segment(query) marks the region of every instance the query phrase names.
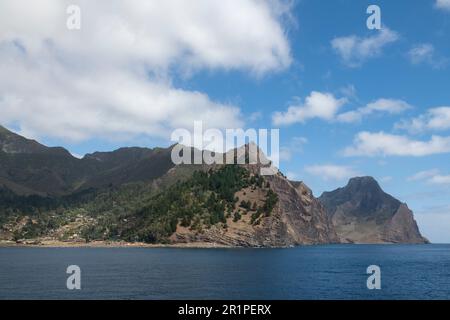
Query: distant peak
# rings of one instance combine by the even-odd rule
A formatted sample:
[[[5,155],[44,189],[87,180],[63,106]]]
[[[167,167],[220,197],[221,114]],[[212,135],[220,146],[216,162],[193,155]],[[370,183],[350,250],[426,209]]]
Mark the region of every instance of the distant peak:
[[[35,140],[24,137],[0,125],[0,151],[10,154],[25,154],[44,153],[61,155],[73,157],[66,149],[60,147],[48,147],[43,145],[39,143]]]
[[[352,183],[377,183],[377,182],[373,177],[369,176],[362,176],[360,177],[354,177],[349,180],[349,184]]]
[[[369,176],[363,176],[361,177],[354,177],[350,179],[346,187],[346,188],[353,189],[366,189],[377,190],[382,191],[382,190],[379,184],[373,177]]]

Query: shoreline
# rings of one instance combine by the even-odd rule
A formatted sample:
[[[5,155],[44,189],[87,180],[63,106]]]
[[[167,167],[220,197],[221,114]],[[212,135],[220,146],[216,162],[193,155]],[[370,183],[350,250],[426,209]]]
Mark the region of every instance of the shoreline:
[[[270,249],[276,248],[281,249],[292,248],[302,246],[339,245],[420,245],[426,245],[426,243],[349,243],[309,244],[286,246],[257,246],[253,247],[245,246],[233,246],[208,242],[175,243],[173,244],[152,244],[140,242],[106,241],[78,242],[67,242],[54,240],[32,241],[21,243],[8,240],[0,240],[0,248],[6,248],[10,247],[23,248],[163,248],[210,249],[246,249]]]
[[[19,243],[12,241],[1,240],[0,243],[0,248],[11,247],[43,248],[242,248],[240,247],[230,246],[219,244],[204,242],[183,243],[169,244],[153,244],[137,242],[136,243],[126,242],[98,241],[94,241],[86,243],[82,242],[47,241],[42,241],[34,243],[31,241],[28,243]]]

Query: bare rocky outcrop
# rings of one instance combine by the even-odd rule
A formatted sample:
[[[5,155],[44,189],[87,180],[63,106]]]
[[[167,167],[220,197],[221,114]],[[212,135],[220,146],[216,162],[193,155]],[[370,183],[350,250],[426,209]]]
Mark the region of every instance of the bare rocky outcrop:
[[[428,243],[428,240],[421,235],[419,229],[411,211],[406,205],[383,191],[377,182],[371,177],[358,177],[350,179],[349,183],[344,188],[340,188],[330,192],[324,192],[319,199],[326,209],[327,213],[331,219],[340,241],[344,243]]]
[[[429,241],[421,235],[419,229],[415,220],[414,219],[413,213],[406,204],[401,204],[398,209],[394,215],[386,224],[382,234],[385,241],[395,243],[426,243]]]

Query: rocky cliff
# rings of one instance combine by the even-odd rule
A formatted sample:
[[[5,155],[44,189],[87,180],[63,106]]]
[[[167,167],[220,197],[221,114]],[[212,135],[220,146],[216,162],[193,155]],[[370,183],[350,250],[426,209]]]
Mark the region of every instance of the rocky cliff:
[[[170,238],[174,243],[196,241],[217,243],[222,245],[243,246],[291,246],[305,244],[314,244],[337,243],[338,239],[331,222],[320,202],[314,197],[311,191],[304,183],[290,181],[277,169],[272,167],[273,175],[264,176],[264,180],[272,191],[277,195],[278,200],[270,215],[262,215],[256,222],[252,224],[252,215],[255,211],[250,209],[249,214],[243,215],[237,222],[233,217],[238,207],[237,205],[226,221],[227,228],[223,228],[219,225],[205,230],[201,233],[178,227],[176,231]],[[250,144],[228,153],[234,153],[236,163],[240,154],[246,158],[246,164],[241,166],[253,176],[259,176],[262,168],[269,168],[270,164],[261,164],[267,163],[267,159],[263,152],[254,145]],[[265,188],[248,186],[235,193],[235,197],[242,201],[256,204],[260,207],[265,200],[267,190]]]
[[[330,192],[326,192],[321,195],[319,199],[326,209],[327,213],[331,219],[339,238],[340,242],[355,243],[427,243],[428,241],[420,233],[412,212],[406,205],[383,191],[375,179],[371,177],[359,177],[352,178],[346,186]]]
[[[188,228],[178,227],[176,231],[170,238],[173,243],[194,242],[201,242],[214,243],[222,245],[253,247],[282,247],[309,244],[322,244],[337,243],[338,239],[333,226],[322,205],[312,194],[308,187],[302,183],[290,181],[280,173],[270,176],[266,176],[265,180],[269,183],[270,187],[278,196],[278,201],[270,215],[262,215],[260,219],[252,224],[252,209],[237,221],[233,218],[238,206],[226,220],[226,229],[220,224],[204,230],[200,233]],[[235,195],[240,201],[246,201],[260,205],[265,201],[266,189],[247,187],[238,191]],[[257,175],[259,171],[258,166],[245,166],[251,173]]]

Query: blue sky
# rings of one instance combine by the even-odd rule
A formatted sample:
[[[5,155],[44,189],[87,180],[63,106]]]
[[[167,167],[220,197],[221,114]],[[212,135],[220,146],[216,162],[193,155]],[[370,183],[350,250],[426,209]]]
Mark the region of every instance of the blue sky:
[[[54,14],[55,3],[44,1],[48,6],[27,12],[30,29],[23,28],[15,22],[7,21],[0,33],[0,57],[9,59],[8,72],[0,73],[4,90],[0,92],[3,124],[27,136],[36,138],[48,145],[62,145],[78,156],[98,150],[111,150],[125,145],[168,146],[171,130],[203,115],[216,119],[210,126],[232,127],[238,124],[248,128],[280,128],[282,155],[280,169],[294,179],[306,181],[317,197],[324,191],[345,185],[349,177],[356,175],[373,175],[386,191],[408,204],[414,211],[422,232],[434,242],[450,242],[450,0],[397,1],[301,0],[289,2],[274,1],[265,6],[250,0],[221,6],[219,18],[203,17],[202,10],[186,10],[199,19],[190,21],[191,16],[172,13],[184,11],[175,2],[166,8],[171,14],[167,21],[160,19],[130,40],[123,28],[107,31],[95,38],[93,12],[106,19],[116,13],[114,5],[110,7],[105,3],[94,7],[85,1],[78,1],[85,21],[79,34],[54,29],[52,25],[43,25],[41,19],[29,18],[37,14],[59,24],[59,15]],[[163,114],[148,127],[138,121],[142,101],[157,105],[152,114],[174,107],[173,113]],[[381,9],[382,30],[370,30],[366,27],[367,7],[376,3]],[[212,36],[219,53],[213,51],[194,32],[173,36],[192,26],[212,29],[203,37]],[[43,93],[34,109],[20,104],[36,92]],[[138,22],[152,20],[139,17],[133,8],[125,8],[133,19],[135,30],[141,30]],[[50,112],[52,120],[39,120],[39,115]],[[28,90],[16,88],[26,80]],[[90,106],[89,110],[76,109],[84,103]],[[54,87],[66,85],[58,95]],[[140,87],[138,79],[143,79],[147,87]],[[132,88],[124,94],[119,94],[122,88]],[[20,10],[11,6],[0,11]],[[141,34],[154,42],[138,39]],[[11,80],[11,74],[17,74],[17,82]],[[161,39],[166,33],[174,39]],[[54,109],[48,110],[48,104],[55,103]],[[7,110],[6,103],[17,106]],[[157,36],[150,30],[161,30]],[[200,104],[191,110],[189,104]],[[133,108],[133,118],[127,114]],[[167,27],[172,20],[176,26]],[[49,63],[35,63],[36,59]],[[176,25],[181,19],[185,24]]]

